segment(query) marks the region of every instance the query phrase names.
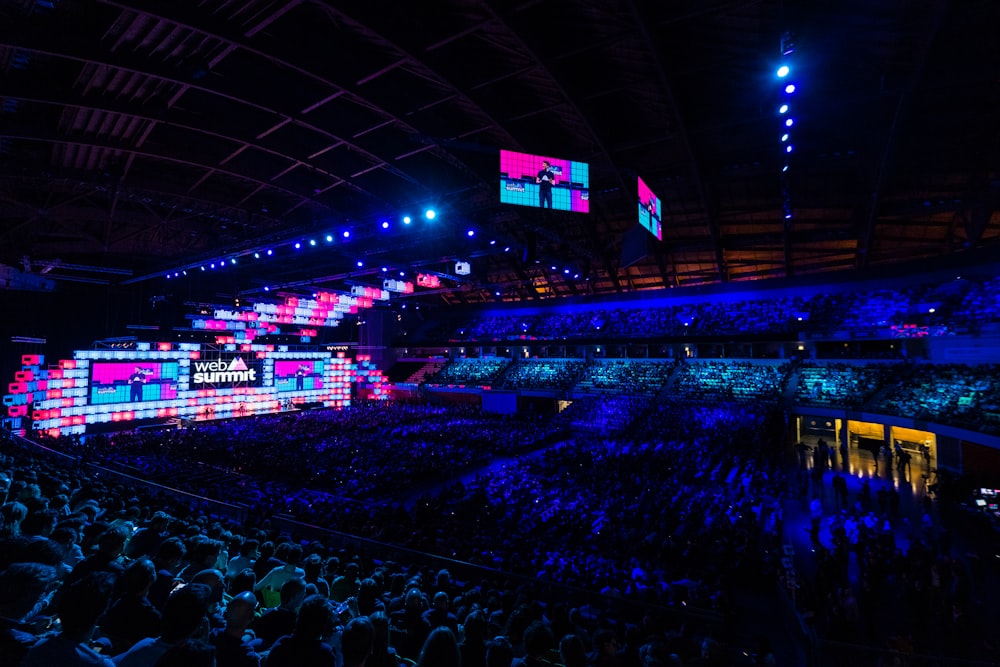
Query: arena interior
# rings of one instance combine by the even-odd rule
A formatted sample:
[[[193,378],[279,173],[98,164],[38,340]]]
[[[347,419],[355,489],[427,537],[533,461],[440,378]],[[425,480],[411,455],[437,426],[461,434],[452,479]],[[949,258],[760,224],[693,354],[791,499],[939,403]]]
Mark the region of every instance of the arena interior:
[[[0,666],[431,667],[980,666],[1000,663],[1000,270],[1000,5],[993,0],[878,0],[841,2],[601,0],[198,0],[0,0]]]

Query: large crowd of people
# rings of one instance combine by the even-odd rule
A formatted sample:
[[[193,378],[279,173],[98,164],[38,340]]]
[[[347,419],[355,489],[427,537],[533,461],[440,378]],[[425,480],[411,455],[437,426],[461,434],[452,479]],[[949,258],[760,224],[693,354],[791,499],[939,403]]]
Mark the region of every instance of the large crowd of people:
[[[365,505],[363,521],[339,523],[322,504],[286,503],[303,520],[481,566],[487,574],[461,581],[440,570],[440,563],[398,563],[271,529],[266,509],[240,524],[196,512],[145,489],[112,481],[98,468],[135,447],[130,435],[107,439],[88,460],[66,457],[64,463],[38,460],[5,443],[0,570],[4,631],[0,665],[96,664],[143,665],[360,665],[359,655],[393,666],[405,658],[422,665],[518,665],[535,660],[577,665],[645,665],[640,654],[652,655],[663,664],[752,664],[751,653],[728,646],[721,619],[729,607],[733,574],[748,568],[759,573],[780,540],[781,512],[774,491],[780,473],[760,442],[760,415],[744,407],[714,408],[709,415],[692,409],[690,423],[674,437],[640,427],[636,438],[614,441],[584,435],[521,458],[502,458],[473,476],[426,489],[411,477],[412,503]],[[290,423],[257,418],[219,422],[192,439],[165,441],[178,483],[211,441],[238,441],[251,455],[268,431],[279,446],[296,447],[295,432],[317,428],[316,413],[295,413]],[[610,616],[593,606],[573,607],[516,581],[576,586],[603,600],[630,599],[639,613]],[[356,406],[356,428],[378,415],[395,430],[414,407]],[[677,611],[698,606],[719,615],[706,627],[676,617]],[[751,432],[759,434],[736,453],[728,449],[732,438]],[[79,453],[83,445],[50,440],[45,444]],[[448,409],[451,420],[471,419],[460,409]],[[251,478],[273,484],[262,467]],[[497,428],[487,437],[502,440],[508,428]],[[442,449],[458,444],[445,437]],[[728,483],[725,495],[713,490]]]
[[[450,339],[461,341],[508,341],[522,339],[560,340],[608,337],[638,340],[663,337],[774,335],[802,332],[821,335],[846,334],[867,335],[909,325],[927,327],[937,335],[966,331],[978,331],[984,324],[1000,322],[1000,302],[997,297],[1000,279],[984,275],[969,275],[896,287],[833,287],[811,294],[763,296],[756,292],[753,297],[742,299],[720,296],[668,304],[660,302],[580,309],[573,311],[556,310],[534,313],[480,315],[451,326]]]

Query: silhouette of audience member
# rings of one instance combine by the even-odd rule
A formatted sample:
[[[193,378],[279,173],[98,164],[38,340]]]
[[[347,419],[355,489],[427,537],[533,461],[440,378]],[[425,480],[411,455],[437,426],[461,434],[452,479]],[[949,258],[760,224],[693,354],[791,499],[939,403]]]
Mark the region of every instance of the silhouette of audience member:
[[[303,600],[293,633],[283,636],[277,640],[267,657],[267,667],[337,667],[337,657],[332,647],[327,643],[334,636],[336,629],[336,620],[333,605],[330,600],[319,595],[313,595]]]
[[[213,630],[209,640],[216,647],[216,667],[259,667],[262,657],[255,652],[249,641],[248,627],[253,619],[257,606],[257,601],[252,591],[244,591],[234,596],[227,606],[225,613],[226,628]]]
[[[189,639],[171,648],[155,662],[154,667],[217,667],[217,654],[214,646],[200,639]]]
[[[212,592],[210,588],[204,584],[192,583],[176,590],[169,596],[162,612],[161,631],[159,637],[148,637],[136,643],[127,652],[115,657],[115,664],[124,667],[151,667],[170,649],[181,644],[190,639],[208,639],[208,611]]]
[[[550,653],[555,647],[555,640],[551,630],[548,625],[540,621],[535,621],[525,630],[523,642],[525,651],[525,658],[514,660],[513,667],[542,667],[551,663],[551,657]]]
[[[432,630],[440,626],[448,627],[457,638],[458,634],[458,620],[454,613],[450,612],[450,602],[448,594],[442,590],[434,594],[432,607],[423,613],[423,618],[428,628]]]
[[[63,588],[60,593],[57,611],[61,625],[59,633],[41,640],[29,650],[21,663],[22,667],[82,667],[87,666],[112,667],[114,663],[91,648],[90,643],[98,622],[107,609],[111,599],[113,587],[113,575],[98,571],[83,576]]]
[[[264,612],[251,626],[260,642],[259,651],[267,651],[281,637],[292,633],[296,627],[297,617],[306,597],[306,585],[302,579],[291,579],[282,586],[280,593],[280,602],[279,606]]]
[[[303,551],[301,546],[296,544],[289,547],[284,551],[285,563],[274,568],[256,583],[256,590],[268,589],[274,591],[280,591],[283,585],[291,579],[305,579],[305,571],[299,565],[302,558]]]
[[[141,639],[159,634],[160,630],[161,613],[152,605],[147,596],[156,579],[155,565],[149,559],[143,558],[130,563],[116,583],[116,597],[108,611],[100,621],[101,634],[110,639],[116,653],[124,652]]]
[[[153,560],[157,573],[156,579],[148,594],[149,601],[158,609],[162,610],[170,594],[179,583],[176,574],[186,553],[186,548],[180,538],[172,537],[163,541],[158,548]]]
[[[375,628],[371,621],[363,615],[350,620],[341,634],[341,649],[343,660],[343,667],[365,667],[374,652]]]
[[[27,652],[39,639],[34,627],[28,621],[28,617],[56,584],[58,571],[52,566],[36,563],[15,563],[0,572],[0,665],[19,665]]]
[[[438,626],[431,631],[427,638],[416,662],[416,667],[461,667],[461,654],[455,633],[446,626]]]

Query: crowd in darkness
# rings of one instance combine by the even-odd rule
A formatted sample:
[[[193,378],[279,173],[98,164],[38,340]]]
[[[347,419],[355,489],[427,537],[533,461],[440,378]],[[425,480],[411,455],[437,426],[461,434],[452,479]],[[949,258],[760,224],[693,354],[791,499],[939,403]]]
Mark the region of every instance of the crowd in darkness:
[[[0,554],[0,665],[85,664],[158,665],[358,665],[357,656],[371,656],[367,664],[396,665],[403,657],[427,666],[521,665],[543,661],[568,665],[621,666],[765,664],[767,651],[753,658],[726,645],[718,629],[710,633],[649,610],[695,607],[727,612],[733,576],[750,571],[773,580],[782,513],[775,494],[781,475],[765,439],[764,415],[742,406],[678,407],[670,415],[686,425],[667,436],[651,414],[615,441],[584,435],[484,469],[473,477],[422,490],[409,504],[355,504],[355,516],[332,504],[286,502],[303,520],[487,567],[495,575],[462,582],[426,563],[397,563],[270,529],[267,508],[259,508],[244,525],[200,514],[135,487],[110,483],[90,465],[65,467],[16,454],[5,463]],[[178,483],[211,441],[236,439],[250,459],[275,447],[297,447],[297,433],[322,428],[318,410],[275,422],[271,417],[217,423],[190,438],[164,440]],[[527,580],[579,586],[606,598],[653,604],[633,618],[602,616],[532,592],[501,572],[527,575]],[[369,443],[393,450],[391,434],[410,425],[415,406],[381,405],[344,409],[356,426],[383,419],[387,428],[367,433]],[[498,441],[492,455],[506,451],[503,439],[511,427],[461,410],[422,407],[429,414],[478,424],[471,430]],[[135,448],[150,451],[154,444],[121,434],[98,450],[102,464]],[[266,493],[280,488],[263,467],[249,477]],[[459,446],[449,436],[436,445],[444,454]],[[293,497],[297,489],[283,483],[282,492]],[[80,447],[64,441],[48,441],[58,447]]]
[[[618,337],[633,339],[659,337],[810,333],[826,334],[841,333],[865,334],[905,325],[932,326],[939,333],[979,330],[984,324],[1000,321],[1000,277],[967,276],[959,278],[894,288],[859,287],[800,296],[780,296],[731,299],[716,297],[702,301],[664,305],[656,302],[635,306],[509,315],[489,314],[459,324],[448,337],[457,340],[501,341],[534,338],[558,340],[569,338]]]

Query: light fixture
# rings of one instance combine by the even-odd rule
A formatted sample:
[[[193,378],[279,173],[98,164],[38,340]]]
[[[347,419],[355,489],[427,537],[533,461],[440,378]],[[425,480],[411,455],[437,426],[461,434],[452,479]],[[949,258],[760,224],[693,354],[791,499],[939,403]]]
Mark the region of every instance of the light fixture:
[[[780,78],[784,78],[789,74],[790,70],[787,65],[781,65],[777,70],[776,75]]]

